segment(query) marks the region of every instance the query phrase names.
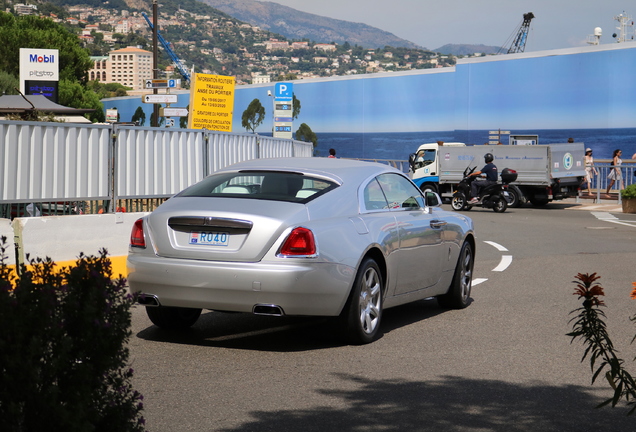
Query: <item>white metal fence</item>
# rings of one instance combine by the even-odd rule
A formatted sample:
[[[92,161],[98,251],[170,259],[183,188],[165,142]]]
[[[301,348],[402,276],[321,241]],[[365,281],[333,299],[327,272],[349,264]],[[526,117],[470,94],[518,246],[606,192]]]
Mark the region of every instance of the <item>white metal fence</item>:
[[[170,196],[219,169],[240,161],[258,158],[287,157],[312,157],[314,145],[305,142],[267,137],[251,134],[237,134],[200,130],[165,129],[115,125],[79,125],[59,123],[0,121],[0,203],[23,203],[55,201],[109,200],[135,198],[154,198]]]

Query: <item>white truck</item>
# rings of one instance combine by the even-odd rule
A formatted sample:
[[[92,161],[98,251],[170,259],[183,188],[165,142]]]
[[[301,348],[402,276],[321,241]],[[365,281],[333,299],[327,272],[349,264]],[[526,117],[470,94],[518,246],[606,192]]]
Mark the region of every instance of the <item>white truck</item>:
[[[517,180],[509,185],[510,202],[508,206],[515,207],[527,201],[538,207],[552,201],[578,196],[579,188],[585,177],[584,158],[584,143],[570,143],[542,145],[479,145],[467,146],[463,143],[421,144],[416,153],[409,155],[409,163],[413,181],[423,190],[431,190],[437,192],[444,198],[450,198],[468,166],[480,169],[485,165],[484,154],[491,153],[494,157],[494,162],[500,172],[505,168],[516,170],[518,174]]]

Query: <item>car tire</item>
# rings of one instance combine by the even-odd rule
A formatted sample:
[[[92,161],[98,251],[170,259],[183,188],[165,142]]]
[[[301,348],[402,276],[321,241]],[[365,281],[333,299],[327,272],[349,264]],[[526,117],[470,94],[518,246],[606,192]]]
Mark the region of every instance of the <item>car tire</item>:
[[[380,269],[376,262],[370,258],[365,258],[360,266],[350,295],[341,316],[344,322],[347,341],[352,344],[359,345],[370,343],[378,338],[382,314],[382,308],[384,289],[384,283]]]
[[[460,192],[458,192],[452,195],[451,204],[452,209],[456,211],[460,211],[466,208],[467,204],[467,200],[464,194]]]
[[[441,307],[449,309],[462,309],[468,306],[472,287],[472,280],[474,264],[474,255],[472,245],[466,241],[462,247],[449,291],[445,294],[437,297],[438,303]]]
[[[182,330],[192,327],[198,319],[203,309],[172,307],[146,307],[146,313],[153,324],[163,329],[170,330]]]
[[[498,213],[502,213],[506,211],[508,205],[504,197],[500,196],[499,196],[494,199],[493,206],[493,211]]]

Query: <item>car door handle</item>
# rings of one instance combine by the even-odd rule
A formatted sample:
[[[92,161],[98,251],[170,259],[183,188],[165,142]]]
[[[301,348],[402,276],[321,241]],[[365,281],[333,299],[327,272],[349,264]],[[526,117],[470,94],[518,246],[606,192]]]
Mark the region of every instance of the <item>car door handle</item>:
[[[447,225],[447,222],[443,220],[433,220],[430,222],[430,226],[433,228],[441,228],[446,225]]]

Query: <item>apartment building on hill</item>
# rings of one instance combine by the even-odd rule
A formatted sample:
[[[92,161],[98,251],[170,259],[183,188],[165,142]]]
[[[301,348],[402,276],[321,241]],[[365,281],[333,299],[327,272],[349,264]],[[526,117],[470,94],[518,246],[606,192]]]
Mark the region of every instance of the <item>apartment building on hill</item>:
[[[128,47],[122,49],[111,51],[108,56],[96,57],[90,57],[94,62],[93,68],[88,71],[89,80],[97,80],[104,83],[110,83],[114,82],[119,83],[134,90],[143,90],[145,87],[145,80],[152,79],[153,75],[152,70],[152,52],[134,47]]]

